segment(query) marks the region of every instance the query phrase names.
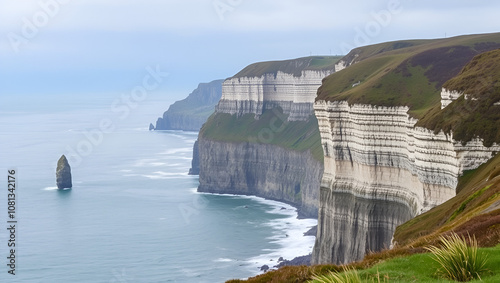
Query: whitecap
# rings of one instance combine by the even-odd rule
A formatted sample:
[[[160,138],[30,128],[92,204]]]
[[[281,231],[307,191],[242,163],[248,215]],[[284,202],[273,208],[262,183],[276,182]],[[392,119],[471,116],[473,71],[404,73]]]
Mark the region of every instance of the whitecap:
[[[134,165],[132,166],[137,167],[157,167],[165,165],[167,163],[162,162],[158,162],[158,160],[154,159],[143,159],[136,161]]]
[[[168,163],[170,164],[166,164],[165,166],[170,167],[177,167],[184,166],[184,164],[180,163]]]
[[[217,258],[219,259],[215,259],[214,262],[230,262],[234,261],[233,259],[225,258]]]
[[[149,163],[150,166],[157,167],[162,166],[167,164],[168,163],[158,162],[153,162]]]
[[[179,138],[183,140],[186,140],[187,138],[187,137],[177,134],[175,134],[171,132],[170,131],[170,135],[174,137]]]
[[[47,187],[43,189],[43,190],[47,191],[56,190],[59,188],[57,187]]]
[[[296,212],[295,215],[285,218],[271,220],[264,224],[274,230],[273,235],[267,239],[272,243],[278,244],[281,248],[263,250],[264,253],[258,256],[249,259],[247,262],[251,264],[256,268],[265,265],[272,267],[278,264],[277,260],[282,257],[287,260],[291,260],[296,257],[310,254],[314,245],[315,240],[315,236],[304,236],[304,233],[317,224],[317,219],[296,219]],[[284,210],[279,209],[280,214],[284,213]]]
[[[152,173],[155,174],[156,174],[164,176],[186,176],[189,174],[187,173],[180,173],[166,172],[160,171],[156,171]]]
[[[180,178],[184,178],[189,175],[187,174],[189,173],[172,173],[158,171],[152,173],[155,175],[149,174],[140,175],[140,176],[151,179],[169,179]]]

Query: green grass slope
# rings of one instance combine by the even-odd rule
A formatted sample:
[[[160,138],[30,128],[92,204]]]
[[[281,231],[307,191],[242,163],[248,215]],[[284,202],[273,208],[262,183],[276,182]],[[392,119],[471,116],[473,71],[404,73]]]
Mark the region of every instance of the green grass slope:
[[[485,146],[491,146],[493,142],[500,143],[500,48],[495,50],[483,53],[473,58],[463,69],[459,74],[445,83],[443,87],[449,90],[457,91],[467,94],[472,98],[466,99],[462,96],[442,110],[436,105],[417,125],[431,129],[438,133],[441,130],[448,132],[453,132],[454,138],[463,142],[467,142],[476,137],[483,137]]]
[[[368,268],[351,265],[351,267],[357,269],[361,282],[457,282],[442,278],[437,272],[438,265],[433,259],[430,253],[423,253],[393,258],[376,264]],[[308,266],[289,266],[254,277],[244,280],[230,280],[226,283],[238,283],[242,282],[259,283],[267,283],[310,282],[315,275],[319,275],[342,271],[342,267],[330,265]],[[479,249],[479,252],[485,254],[488,259],[485,270],[481,276],[481,280],[467,281],[470,282],[481,282],[496,283],[500,282],[500,244],[495,247],[485,248]]]
[[[333,70],[335,65],[342,56],[309,56],[311,57],[306,57],[289,60],[260,62],[252,64],[246,67],[234,76],[234,78],[245,77],[260,77],[265,74],[272,74],[276,75],[278,71],[293,74],[298,77],[301,76],[302,71],[307,70]]]
[[[399,49],[421,45],[429,42],[432,40],[406,40],[402,41],[398,41],[386,42],[372,45],[368,46],[359,47],[354,49],[348,54],[341,59],[342,61],[346,62],[350,65],[364,60],[368,58],[376,55],[382,53]]]
[[[295,121],[291,122],[286,120],[288,116],[283,114],[281,109],[266,110],[258,119],[255,119],[254,114],[247,114],[240,117],[233,115],[222,113],[217,113],[211,116],[207,121],[200,132],[201,137],[213,140],[227,142],[247,142],[269,144],[276,145],[296,151],[302,152],[310,150],[316,160],[323,161],[323,154],[318,125],[315,116],[311,116],[308,121]]]
[[[474,56],[500,47],[500,33],[493,34],[472,35],[443,39],[392,42],[359,48],[354,50],[342,60],[352,60],[356,62],[340,72],[335,73],[326,78],[318,91],[317,100],[325,100],[329,101],[346,100],[351,104],[358,103],[386,106],[408,106],[410,115],[420,119],[434,107],[440,104],[440,94],[442,85],[460,73],[462,69]],[[359,86],[353,86],[356,82],[360,82]]]

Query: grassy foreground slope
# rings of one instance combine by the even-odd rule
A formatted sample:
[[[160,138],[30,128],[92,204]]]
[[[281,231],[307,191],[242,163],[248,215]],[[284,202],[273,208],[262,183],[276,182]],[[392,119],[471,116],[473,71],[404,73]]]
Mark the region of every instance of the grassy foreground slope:
[[[379,263],[369,268],[364,269],[358,266],[352,265],[352,267],[357,269],[362,282],[455,282],[440,277],[436,272],[438,266],[429,253],[417,254],[401,257],[396,257]],[[323,274],[342,271],[342,267],[330,265],[323,265],[310,267],[304,266],[290,266],[284,267],[277,271],[271,271],[259,276],[251,278],[247,281],[241,280],[230,280],[226,283],[252,282],[253,283],[275,283],[282,282],[286,283],[293,282],[310,282],[313,276]],[[475,280],[467,282],[479,282],[496,283],[500,282],[500,272],[497,270],[500,265],[500,245],[490,248],[482,248],[478,251],[484,254],[488,257],[488,261],[485,267],[486,271],[481,276],[482,280]]]

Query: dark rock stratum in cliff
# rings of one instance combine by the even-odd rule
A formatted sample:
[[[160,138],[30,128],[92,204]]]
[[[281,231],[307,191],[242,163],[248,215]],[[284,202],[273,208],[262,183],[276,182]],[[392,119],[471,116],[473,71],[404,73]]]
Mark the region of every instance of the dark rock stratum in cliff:
[[[56,174],[56,182],[58,189],[71,188],[72,188],[71,168],[65,156],[66,155],[62,155],[58,161],[57,165]]]

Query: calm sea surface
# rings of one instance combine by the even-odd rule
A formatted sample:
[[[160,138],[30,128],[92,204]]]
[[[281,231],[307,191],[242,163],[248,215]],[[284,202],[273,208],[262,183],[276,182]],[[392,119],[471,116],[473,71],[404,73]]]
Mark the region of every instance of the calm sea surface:
[[[7,258],[10,253],[8,245],[9,231],[5,228],[0,231],[0,282],[221,282],[233,278],[244,278],[258,274],[262,264],[274,265],[280,256],[288,259],[310,253],[315,238],[301,236],[308,228],[316,224],[316,220],[297,220],[295,209],[287,205],[252,197],[197,194],[198,176],[188,176],[192,153],[192,147],[198,133],[174,131],[148,132],[145,117],[158,109],[159,100],[144,104],[127,114],[111,111],[112,97],[95,99],[61,99],[57,105],[43,102],[22,105],[19,99],[7,100],[6,105],[17,105],[17,107],[0,106],[0,170],[3,182],[0,192],[0,226],[8,228],[7,187],[7,170],[14,167],[17,172],[16,207],[16,255],[15,276],[8,274]],[[55,166],[61,154],[66,154],[72,167],[73,189],[62,191],[55,188]]]

